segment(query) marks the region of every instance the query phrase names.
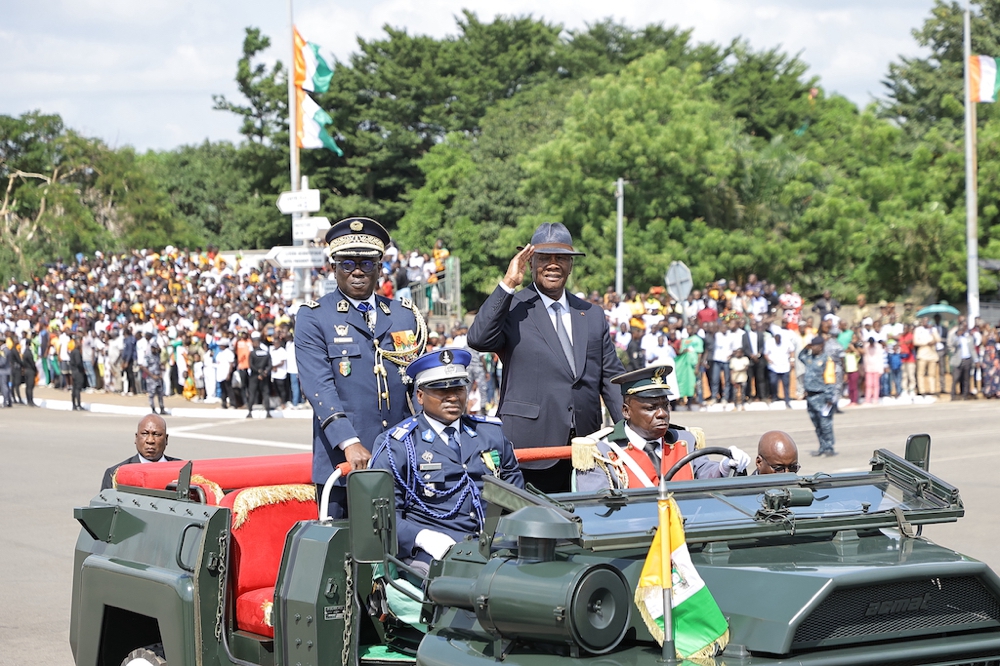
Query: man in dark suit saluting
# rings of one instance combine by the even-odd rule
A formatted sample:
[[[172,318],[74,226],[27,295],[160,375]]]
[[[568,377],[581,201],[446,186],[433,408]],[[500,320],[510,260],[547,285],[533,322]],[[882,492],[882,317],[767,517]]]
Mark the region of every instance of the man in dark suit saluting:
[[[530,243],[512,258],[504,278],[480,309],[468,333],[468,345],[478,351],[498,353],[504,365],[498,414],[503,423],[503,431],[516,448],[567,445],[574,436],[592,434],[602,426],[601,397],[614,422],[622,419],[622,397],[609,380],[624,371],[611,342],[603,310],[566,292],[565,286],[573,267],[574,257],[584,255],[574,249],[568,228],[559,223],[542,223],[535,232]],[[525,481],[546,492],[569,491],[572,468],[569,460],[520,463]],[[533,280],[525,289],[515,293],[529,264]]]

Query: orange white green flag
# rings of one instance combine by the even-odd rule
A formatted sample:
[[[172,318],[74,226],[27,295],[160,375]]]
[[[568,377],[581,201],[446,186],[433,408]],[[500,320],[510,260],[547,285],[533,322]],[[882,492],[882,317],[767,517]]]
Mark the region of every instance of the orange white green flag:
[[[714,657],[724,649],[729,639],[728,623],[692,562],[687,548],[679,508],[671,496],[669,503],[669,541],[672,581],[667,584],[672,586],[672,620],[677,657],[681,659],[700,659]],[[661,554],[662,540],[668,536],[658,529],[643,566],[634,600],[643,619],[652,636],[662,645],[664,638],[663,586],[661,570],[663,562]]]
[[[316,44],[306,41],[295,27],[293,31],[294,43],[294,83],[296,88],[312,92],[323,93],[328,91],[333,72],[326,60],[320,54],[320,47]]]
[[[987,56],[970,56],[968,64],[969,72],[969,81],[971,102],[988,103],[996,102],[1000,80],[998,80],[998,59]]]
[[[327,148],[343,158],[343,152],[326,130],[326,126],[332,123],[332,117],[324,110],[302,89],[296,89],[297,134],[296,139],[296,146],[306,149]]]

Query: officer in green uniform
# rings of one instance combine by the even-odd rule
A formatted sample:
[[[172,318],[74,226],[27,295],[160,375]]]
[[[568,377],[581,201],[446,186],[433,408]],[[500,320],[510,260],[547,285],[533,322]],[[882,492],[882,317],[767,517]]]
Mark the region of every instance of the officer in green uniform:
[[[396,522],[400,559],[425,572],[432,559],[441,559],[453,544],[482,530],[485,518],[485,504],[480,495],[483,476],[492,475],[523,489],[524,483],[511,443],[503,434],[501,420],[491,417],[465,414],[468,398],[470,351],[446,348],[427,353],[412,363],[407,372],[415,381],[417,402],[422,408],[422,414],[404,420],[377,439],[372,467],[390,470],[395,480]]]
[[[296,356],[303,393],[313,407],[313,482],[324,484],[335,467],[346,460],[356,469],[367,468],[375,438],[388,427],[412,414],[406,368],[422,351],[426,341],[426,325],[418,310],[406,299],[394,301],[375,294],[382,255],[389,242],[389,233],[374,219],[354,217],[339,221],[325,234],[338,288],[316,301],[306,301],[298,311],[295,324]],[[338,519],[346,514],[345,488],[340,486],[331,491],[330,516]]]

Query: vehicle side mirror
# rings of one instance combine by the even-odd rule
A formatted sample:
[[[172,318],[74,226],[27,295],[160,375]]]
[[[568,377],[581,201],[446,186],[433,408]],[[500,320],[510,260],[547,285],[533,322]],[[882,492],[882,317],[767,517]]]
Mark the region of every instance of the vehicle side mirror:
[[[355,470],[347,476],[348,517],[350,532],[350,543],[352,559],[361,563],[375,563],[384,561],[386,553],[395,557],[398,548],[395,526],[394,485],[392,477],[388,471],[379,469]]]
[[[929,472],[929,463],[931,443],[931,438],[929,434],[913,434],[908,437],[906,443],[904,456],[907,461],[924,470]]]

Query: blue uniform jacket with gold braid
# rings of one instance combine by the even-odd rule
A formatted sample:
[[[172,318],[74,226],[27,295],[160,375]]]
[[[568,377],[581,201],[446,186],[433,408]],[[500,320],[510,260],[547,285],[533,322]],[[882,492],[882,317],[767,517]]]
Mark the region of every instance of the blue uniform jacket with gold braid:
[[[313,407],[313,461],[312,478],[315,483],[324,483],[333,470],[346,457],[337,444],[356,436],[370,451],[377,436],[389,426],[399,422],[411,414],[407,401],[408,386],[404,384],[401,368],[387,359],[382,364],[385,370],[381,387],[376,371],[376,341],[382,349],[391,351],[401,349],[415,341],[419,327],[411,304],[376,296],[377,319],[374,335],[369,329],[362,315],[338,289],[314,302],[308,302],[298,309],[295,325],[295,352],[303,394]]]
[[[378,438],[371,467],[389,470],[394,476],[399,558],[406,560],[421,557],[415,544],[416,534],[424,528],[447,534],[460,543],[467,535],[480,532],[485,509],[479,496],[483,476],[494,474],[503,480],[523,489],[524,483],[511,443],[504,437],[499,419],[479,416],[462,416],[460,431],[461,456],[448,446],[446,441],[434,431],[424,416],[408,418]]]

